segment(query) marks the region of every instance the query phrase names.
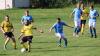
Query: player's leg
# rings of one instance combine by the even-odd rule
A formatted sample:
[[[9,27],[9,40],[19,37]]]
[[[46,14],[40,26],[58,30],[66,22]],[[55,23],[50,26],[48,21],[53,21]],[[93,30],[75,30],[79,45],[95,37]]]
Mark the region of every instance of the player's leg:
[[[8,48],[6,47],[10,39],[9,36],[8,32],[6,32],[5,34],[4,32],[5,41],[4,46],[4,50],[6,50]]]
[[[89,28],[91,36],[92,39],[93,35],[93,29],[92,31],[93,27],[93,24],[91,20],[89,20]]]
[[[65,38],[64,34],[61,34],[61,39],[65,40],[64,41],[64,47],[67,47],[68,41],[67,43],[67,38]]]
[[[16,49],[16,41],[14,37],[11,38],[11,39],[13,43],[12,44],[14,49]]]
[[[77,28],[77,21],[74,21],[75,27],[74,31],[73,36],[76,36]]]
[[[10,39],[10,38],[6,36],[6,38],[4,46],[4,50],[8,49],[6,48],[8,47],[6,47]]]
[[[14,49],[16,49],[16,41],[12,32],[8,33],[10,34],[10,37],[13,43],[12,44]]]
[[[28,52],[30,52],[32,40],[33,36],[29,36],[28,39],[27,46],[28,44]]]
[[[81,30],[81,21],[79,19],[77,22],[77,26],[76,37],[79,37],[79,33]]]
[[[61,39],[62,41],[60,33],[57,33],[55,34],[58,39],[58,41],[57,42],[59,47],[61,47]]]
[[[28,49],[27,48],[25,43],[27,42],[27,37],[23,37],[21,40],[21,44],[22,48]]]
[[[86,22],[86,20],[82,21],[81,22],[81,33],[83,34]]]
[[[27,44],[27,48],[28,46],[27,51],[30,52],[31,44],[28,40]]]
[[[93,25],[94,37],[97,38],[96,29],[96,22],[93,22]]]

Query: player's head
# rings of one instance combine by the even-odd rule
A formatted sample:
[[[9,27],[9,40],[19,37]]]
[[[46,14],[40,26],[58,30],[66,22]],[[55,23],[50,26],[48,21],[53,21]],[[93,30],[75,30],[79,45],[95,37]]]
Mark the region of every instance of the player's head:
[[[83,4],[81,4],[81,8],[84,9],[85,7],[85,5]]]
[[[61,20],[60,18],[57,18],[57,21],[58,23],[62,21]]]
[[[90,6],[90,10],[93,10],[94,9],[94,5],[93,4]]]
[[[25,24],[27,27],[30,23],[30,21],[28,20],[27,21],[26,19]]]
[[[77,8],[80,8],[80,3],[77,3],[76,7],[77,5]]]
[[[29,14],[29,10],[25,10],[25,15],[28,16]]]
[[[7,14],[5,17],[5,21],[9,21],[9,16]]]

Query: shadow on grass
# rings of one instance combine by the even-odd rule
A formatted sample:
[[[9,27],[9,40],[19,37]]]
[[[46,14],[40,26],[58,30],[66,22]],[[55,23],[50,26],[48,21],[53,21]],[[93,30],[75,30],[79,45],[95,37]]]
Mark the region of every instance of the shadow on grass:
[[[96,45],[92,46],[68,46],[71,47],[77,47],[75,48],[80,47],[100,47],[100,46],[94,46]]]
[[[57,43],[55,42],[32,42],[35,43]]]
[[[9,55],[7,54],[0,54],[0,56]]]
[[[34,52],[60,52],[65,50],[34,50],[36,51],[31,51]]]

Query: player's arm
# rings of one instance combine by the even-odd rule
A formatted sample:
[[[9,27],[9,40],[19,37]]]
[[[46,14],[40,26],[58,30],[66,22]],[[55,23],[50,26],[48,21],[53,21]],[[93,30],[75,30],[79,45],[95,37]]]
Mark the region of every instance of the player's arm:
[[[56,23],[49,29],[49,32],[51,32],[53,28],[54,28]]]
[[[21,22],[23,25],[24,19],[24,17],[21,18]]]
[[[2,21],[1,26],[0,28],[3,33],[5,33],[4,28],[4,23]]]
[[[73,28],[74,28],[74,27],[67,25],[68,27]]]
[[[72,17],[75,12],[75,8],[73,11],[74,12],[72,12],[70,17]]]
[[[65,26],[72,28],[74,28],[74,27],[67,25],[69,24],[63,23]]]
[[[25,31],[24,28],[24,26],[21,30],[21,33],[19,37],[17,38],[19,39],[23,36]]]
[[[96,16],[92,16],[95,18],[99,16],[99,14],[96,10]]]
[[[96,17],[99,17],[99,14],[96,10]]]
[[[31,22],[34,23],[34,20],[33,17]]]
[[[11,25],[11,29],[12,27],[11,32],[14,32],[14,28],[12,24]]]

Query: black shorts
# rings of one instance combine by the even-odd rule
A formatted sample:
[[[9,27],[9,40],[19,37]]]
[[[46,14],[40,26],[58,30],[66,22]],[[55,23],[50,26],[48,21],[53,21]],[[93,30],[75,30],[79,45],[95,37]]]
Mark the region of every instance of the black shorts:
[[[32,40],[33,36],[25,36],[21,39],[21,43],[25,43],[25,42],[29,41],[29,43],[32,43]]]
[[[7,37],[12,38],[14,36],[12,32],[6,32],[3,34]]]
[[[86,24],[86,20],[81,20],[81,25],[84,24],[85,25]]]

